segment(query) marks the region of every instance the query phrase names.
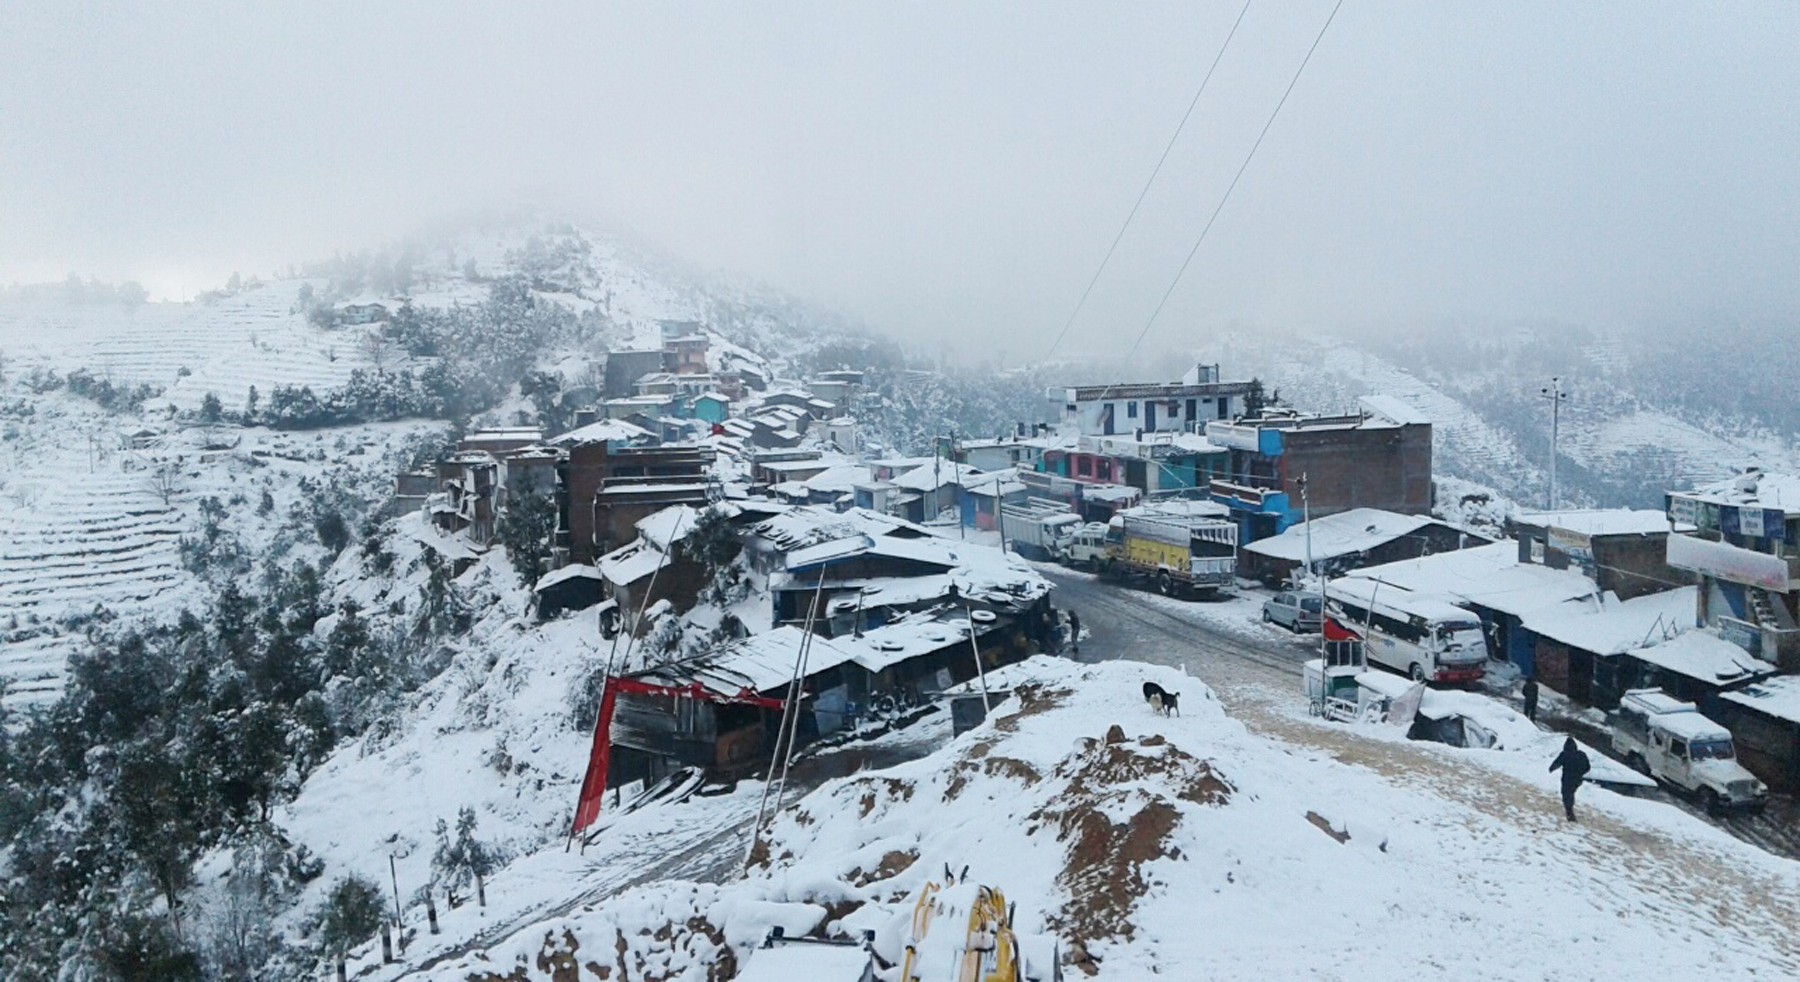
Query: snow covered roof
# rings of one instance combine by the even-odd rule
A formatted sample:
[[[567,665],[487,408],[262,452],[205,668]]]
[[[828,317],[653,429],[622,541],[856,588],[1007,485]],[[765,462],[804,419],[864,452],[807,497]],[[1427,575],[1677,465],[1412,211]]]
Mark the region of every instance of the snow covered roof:
[[[1514,518],[1520,524],[1560,529],[1584,535],[1594,536],[1666,533],[1671,530],[1667,514],[1663,511],[1620,508],[1558,511],[1554,512],[1521,512]]]
[[[1762,680],[1736,690],[1722,693],[1721,698],[1752,709],[1772,717],[1800,724],[1800,676],[1784,675]]]
[[[535,592],[542,592],[556,585],[569,580],[581,578],[599,580],[603,578],[599,569],[593,566],[578,563],[565,566],[550,572],[541,577],[534,588]]]
[[[862,533],[874,536],[890,536],[903,532],[918,536],[929,536],[929,531],[913,523],[866,509],[854,508],[840,513],[830,509],[816,506],[794,508],[756,525],[755,532],[781,549],[790,550]]]
[[[1147,519],[1204,519],[1208,518],[1227,519],[1230,515],[1230,509],[1225,505],[1208,500],[1177,498],[1165,498],[1153,500],[1125,510],[1122,514]]]
[[[1519,563],[1517,541],[1503,540],[1493,544],[1374,566],[1351,573],[1349,578],[1360,578],[1396,585],[1424,595],[1440,595],[1517,616],[1599,592],[1596,583],[1578,571]]]
[[[1619,653],[1670,637],[1695,628],[1697,587],[1689,586],[1621,601],[1609,594],[1603,605],[1590,598],[1578,599],[1532,611],[1522,618],[1523,626],[1534,633],[1582,650],[1605,655]]]
[[[808,633],[789,624],[727,644],[718,649],[642,672],[638,676],[699,683],[710,691],[723,696],[734,696],[747,689],[756,692],[767,692],[787,685],[792,678],[797,654]],[[811,639],[805,671],[810,675],[836,667],[850,660],[850,653],[836,646],[832,640],[814,635]]]
[[[829,465],[826,469],[802,482],[807,489],[824,492],[848,492],[853,491],[857,483],[868,480],[868,470],[866,466],[858,463],[841,463]]]
[[[608,582],[622,586],[651,575],[661,566],[665,559],[665,554],[642,540],[638,540],[602,556],[598,561],[598,568]]]
[[[1082,497],[1091,501],[1116,503],[1134,500],[1143,495],[1139,489],[1125,485],[1105,484],[1089,484],[1082,487]]]
[[[642,537],[658,549],[666,551],[693,531],[701,515],[701,511],[687,505],[677,504],[660,510],[638,521],[635,526]]]
[[[570,447],[601,443],[621,442],[650,436],[649,431],[622,420],[601,420],[565,433],[547,441],[551,446]]]
[[[1382,417],[1394,423],[1402,425],[1425,425],[1432,421],[1421,411],[1395,397],[1387,395],[1368,395],[1360,398],[1359,402],[1363,409],[1374,415]]]
[[[1712,685],[1737,681],[1774,673],[1777,667],[1752,656],[1739,646],[1707,631],[1693,630],[1653,646],[1634,649],[1624,652],[1634,658]]]
[[[1317,561],[1365,552],[1410,534],[1435,521],[1428,516],[1406,515],[1370,508],[1359,508],[1298,524],[1277,535],[1254,542],[1244,547],[1246,551],[1276,559],[1302,562],[1308,554],[1308,525],[1311,529],[1311,554]]]
[[[1722,505],[1759,507],[1780,510],[1788,517],[1800,515],[1800,476],[1775,473],[1756,472],[1744,474],[1718,482],[1699,486],[1690,491],[1678,493],[1683,497]]]
[[[891,479],[897,487],[918,491],[930,491],[946,485],[962,485],[974,482],[975,478],[985,478],[991,482],[992,476],[968,465],[946,460],[929,461]]]
[[[870,961],[869,954],[859,945],[840,945],[812,943],[788,943],[769,948],[753,949],[743,967],[735,977],[740,982],[789,982],[796,979],[859,979]]]

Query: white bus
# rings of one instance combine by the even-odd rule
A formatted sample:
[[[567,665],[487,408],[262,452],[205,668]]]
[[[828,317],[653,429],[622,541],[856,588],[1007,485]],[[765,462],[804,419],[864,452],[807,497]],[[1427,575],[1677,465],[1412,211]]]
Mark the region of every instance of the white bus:
[[[1476,681],[1483,676],[1488,655],[1485,636],[1479,619],[1474,613],[1441,599],[1421,595],[1371,579],[1349,577],[1331,581],[1329,587],[1330,615],[1339,625],[1362,636],[1367,660],[1418,680],[1451,683]]]

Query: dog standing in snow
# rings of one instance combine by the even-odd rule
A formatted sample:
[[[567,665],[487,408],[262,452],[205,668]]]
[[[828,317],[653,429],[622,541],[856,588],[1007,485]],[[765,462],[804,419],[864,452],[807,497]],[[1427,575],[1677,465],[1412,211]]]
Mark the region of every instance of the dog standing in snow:
[[[1167,691],[1155,683],[1146,681],[1143,685],[1143,691],[1145,699],[1154,710],[1164,715],[1174,715],[1179,716],[1179,693]]]

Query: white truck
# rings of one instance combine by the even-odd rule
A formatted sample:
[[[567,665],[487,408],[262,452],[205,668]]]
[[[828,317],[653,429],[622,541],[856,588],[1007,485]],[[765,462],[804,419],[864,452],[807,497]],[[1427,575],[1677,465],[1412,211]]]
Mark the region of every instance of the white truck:
[[[1737,762],[1730,732],[1698,711],[1694,703],[1678,700],[1655,688],[1627,690],[1611,720],[1612,748],[1637,770],[1697,798],[1712,812],[1760,808],[1766,803],[1767,787]]]
[[[1032,499],[1021,505],[1003,505],[1001,509],[1001,529],[1008,545],[1025,558],[1041,561],[1055,560],[1061,553],[1064,543],[1082,523],[1082,518],[1060,502]]]

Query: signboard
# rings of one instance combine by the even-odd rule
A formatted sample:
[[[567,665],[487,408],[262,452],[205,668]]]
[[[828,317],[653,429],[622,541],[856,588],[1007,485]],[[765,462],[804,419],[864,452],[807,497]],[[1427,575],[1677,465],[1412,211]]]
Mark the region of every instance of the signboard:
[[[1671,495],[1669,499],[1668,514],[1671,521],[1677,524],[1684,524],[1698,527],[1699,510],[1697,501],[1691,498],[1680,497]]]
[[[1738,521],[1739,533],[1745,536],[1760,538],[1765,535],[1763,510],[1759,508],[1739,508],[1735,510]]]
[[[1692,536],[1675,534],[1667,537],[1666,558],[1670,566],[1693,571],[1729,581],[1784,593],[1790,588],[1787,561],[1782,557],[1758,552],[1721,542],[1714,542]]]
[[[1552,526],[1547,529],[1547,538],[1549,547],[1558,550],[1579,561],[1592,561],[1593,555],[1590,535],[1562,528]]]
[[[1762,631],[1756,626],[1734,618],[1721,617],[1716,621],[1721,638],[1739,646],[1754,657],[1762,657]]]

